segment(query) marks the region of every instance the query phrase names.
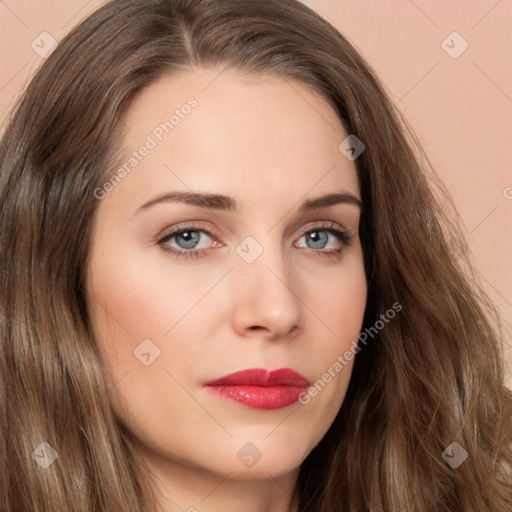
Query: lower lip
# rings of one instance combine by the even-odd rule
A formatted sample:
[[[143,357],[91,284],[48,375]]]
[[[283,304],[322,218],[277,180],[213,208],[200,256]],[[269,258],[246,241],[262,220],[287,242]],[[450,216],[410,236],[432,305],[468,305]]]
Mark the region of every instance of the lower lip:
[[[307,391],[307,387],[284,386],[267,387],[242,385],[238,386],[206,386],[209,391],[225,399],[230,400],[251,408],[271,410],[283,408],[298,401],[300,394]]]

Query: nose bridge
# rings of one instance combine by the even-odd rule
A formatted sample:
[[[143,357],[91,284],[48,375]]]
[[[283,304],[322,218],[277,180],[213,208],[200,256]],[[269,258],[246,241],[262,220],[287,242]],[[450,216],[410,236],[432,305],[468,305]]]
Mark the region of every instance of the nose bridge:
[[[285,253],[278,237],[264,233],[257,236],[259,240],[251,236],[245,238],[236,249],[238,261],[232,276],[233,281],[235,301],[235,322],[238,330],[251,329],[258,327],[266,329],[271,332],[273,336],[283,336],[294,327],[301,324],[302,309],[298,294],[299,283],[290,260]]]

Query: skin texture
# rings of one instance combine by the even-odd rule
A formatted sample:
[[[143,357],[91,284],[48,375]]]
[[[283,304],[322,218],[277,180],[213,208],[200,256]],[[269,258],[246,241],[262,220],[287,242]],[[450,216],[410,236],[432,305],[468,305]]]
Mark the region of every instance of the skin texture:
[[[114,409],[136,439],[138,450],[160,485],[162,510],[283,511],[296,509],[290,498],[303,460],[327,432],[343,401],[353,366],[352,360],[306,405],[298,402],[278,410],[256,410],[217,397],[202,387],[205,381],[248,368],[294,368],[313,383],[349,349],[362,327],[367,287],[358,232],[360,209],[351,203],[338,204],[302,214],[298,210],[302,201],[328,193],[345,191],[361,199],[355,166],[337,148],[347,135],[330,104],[305,86],[274,76],[246,76],[235,70],[195,69],[178,76],[161,78],[136,96],[123,117],[122,158],[123,163],[151,137],[157,144],[125,177],[100,200],[93,227],[91,253],[87,274],[88,306],[95,336],[108,370]],[[165,201],[138,211],[140,206],[160,194],[176,190],[224,194],[237,200],[239,210],[230,212]],[[153,131],[193,95],[198,104],[158,141]],[[145,338],[161,350],[159,356],[146,366],[133,353]],[[194,246],[180,236],[158,243],[173,227],[184,224],[200,238]],[[259,246],[264,251],[250,264],[236,250],[247,237],[252,237],[249,254]],[[348,231],[353,237],[347,244],[321,229],[332,224]],[[205,249],[199,258],[178,258],[164,250],[165,245],[186,251]],[[260,460],[249,468],[237,455],[243,447]],[[316,228],[323,240],[314,242],[301,233],[303,228]],[[157,350],[150,343],[146,351],[152,360]],[[342,246],[344,252],[330,257],[325,254]]]

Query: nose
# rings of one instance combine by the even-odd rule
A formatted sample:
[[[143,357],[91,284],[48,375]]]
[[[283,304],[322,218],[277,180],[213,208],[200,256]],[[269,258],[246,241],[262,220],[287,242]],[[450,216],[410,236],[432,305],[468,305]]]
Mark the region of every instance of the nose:
[[[303,327],[303,304],[300,295],[300,285],[298,277],[279,251],[266,250],[257,260],[251,263],[239,261],[231,273],[232,298],[234,311],[233,318],[234,329],[241,337],[255,337],[275,340],[295,336]]]

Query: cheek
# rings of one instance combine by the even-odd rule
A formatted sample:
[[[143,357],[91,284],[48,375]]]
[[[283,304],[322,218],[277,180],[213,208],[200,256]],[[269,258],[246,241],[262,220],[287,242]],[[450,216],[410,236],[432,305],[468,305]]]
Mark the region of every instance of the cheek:
[[[135,392],[143,395],[143,390],[159,389],[164,390],[174,386],[166,370],[179,377],[182,372],[193,379],[198,373],[197,361],[211,356],[213,347],[207,348],[209,338],[215,334],[215,323],[219,317],[218,296],[207,293],[223,274],[222,268],[218,272],[204,265],[200,271],[195,265],[169,265],[165,258],[153,259],[138,257],[136,251],[132,249],[130,257],[97,259],[97,264],[90,267],[89,286],[94,300],[89,300],[94,332],[103,358],[109,369],[109,377],[113,384],[130,372],[129,381],[141,381]]]
[[[332,272],[328,275],[319,277],[316,282],[320,284],[315,291],[314,282],[307,281],[309,290],[308,297],[311,313],[317,317],[316,324],[323,323],[322,332],[326,333],[322,338],[322,358],[325,362],[328,356],[338,355],[346,350],[352,341],[357,338],[361,328],[367,301],[367,284],[361,252],[356,251],[342,263],[338,272]]]
[[[131,257],[130,260],[126,258],[117,266],[104,265],[96,272],[92,271],[91,285],[97,300],[100,317],[108,316],[115,320],[123,338],[130,338],[134,341],[147,338],[163,339],[200,299],[206,285],[200,286],[198,280],[194,281],[193,273],[177,269],[171,274],[168,269],[148,265],[142,258]],[[100,314],[103,308],[104,314]]]
[[[356,341],[362,327],[364,312],[366,307],[367,295],[366,282],[354,276],[339,284],[339,289],[331,291],[323,300],[323,307],[319,311],[325,311],[326,321],[332,336],[326,336],[325,341],[325,354],[329,353],[331,357],[335,354],[337,356],[346,351],[354,340]]]
[[[142,439],[150,432],[155,439],[165,439],[169,430],[175,432],[183,426],[177,411],[195,416],[200,416],[189,396],[180,383],[185,381],[175,368],[187,375],[197,361],[197,347],[187,335],[187,313],[204,292],[200,293],[197,286],[190,286],[186,275],[178,271],[168,283],[163,269],[144,265],[136,258],[125,258],[121,265],[109,265],[107,259],[101,261],[101,266],[91,266],[89,285],[91,291],[89,299],[90,317],[103,360],[106,366],[113,407],[121,420]]]
[[[323,335],[316,337],[316,347],[312,350],[310,346],[303,349],[309,354],[311,365],[315,370],[312,385],[307,395],[303,397],[302,403],[316,410],[317,415],[324,418],[323,422],[325,427],[333,420],[343,401],[350,379],[355,358],[361,349],[358,345],[358,337],[362,328],[367,299],[367,283],[361,256],[350,259],[342,270],[329,280],[322,280],[322,285],[315,293],[311,293],[308,298],[314,306],[311,310],[311,323],[316,325]]]

